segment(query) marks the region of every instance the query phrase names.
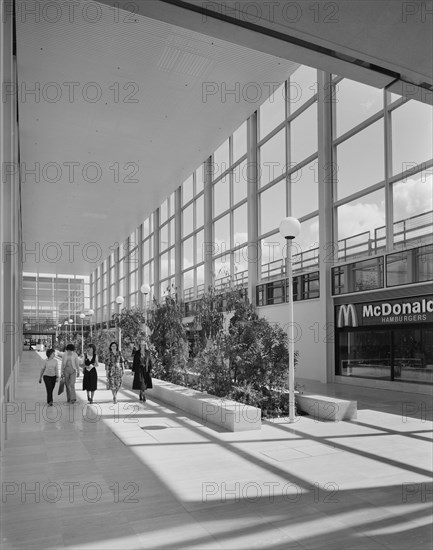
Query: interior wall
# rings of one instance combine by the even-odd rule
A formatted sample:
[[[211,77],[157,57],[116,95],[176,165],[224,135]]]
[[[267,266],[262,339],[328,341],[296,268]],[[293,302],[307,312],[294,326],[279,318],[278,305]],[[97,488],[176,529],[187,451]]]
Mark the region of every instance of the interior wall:
[[[326,343],[333,339],[332,327],[326,327],[325,323],[324,308],[319,299],[314,299],[294,303],[293,311],[294,327],[294,349],[299,352],[298,362],[295,373],[295,379],[300,378],[320,381],[325,383],[327,378],[326,367]],[[257,308],[260,316],[266,318],[271,322],[277,323],[287,332],[289,327],[289,312],[288,303],[269,306],[264,306]]]
[[[1,80],[0,123],[0,165],[1,169],[0,188],[0,233],[1,251],[0,274],[0,327],[1,331],[0,362],[0,394],[2,417],[0,424],[0,450],[3,450],[7,434],[7,415],[3,415],[6,402],[14,398],[15,384],[22,347],[21,322],[21,275],[22,271],[21,260],[17,251],[21,236],[20,186],[18,164],[18,140],[15,84],[14,29],[13,16],[10,10],[10,4],[1,2],[0,7],[0,72]]]

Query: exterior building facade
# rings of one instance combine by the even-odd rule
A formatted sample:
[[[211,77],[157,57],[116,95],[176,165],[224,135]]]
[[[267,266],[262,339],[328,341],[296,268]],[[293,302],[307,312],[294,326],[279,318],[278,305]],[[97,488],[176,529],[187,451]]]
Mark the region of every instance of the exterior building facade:
[[[81,326],[80,314],[89,310],[89,277],[83,277],[66,275],[28,274],[24,273],[22,281],[23,303],[23,334],[34,335],[52,334],[64,330],[70,323],[70,330],[78,330]]]
[[[92,273],[90,281],[91,303],[96,323],[105,324],[118,309],[116,297],[124,297],[124,307],[148,305],[153,298],[160,299],[169,288],[174,288],[189,308],[210,285],[220,290],[229,285],[244,288],[262,315],[287,327],[287,279],[285,275],[286,246],[278,228],[281,220],[289,215],[300,219],[301,232],[294,242],[295,347],[300,354],[297,376],[306,379],[373,385],[404,390],[407,382],[411,391],[423,391],[433,380],[432,321],[433,239],[433,211],[432,106],[300,65],[273,93],[186,181],[172,183],[176,190]],[[143,283],[150,286],[150,294],[139,292]]]

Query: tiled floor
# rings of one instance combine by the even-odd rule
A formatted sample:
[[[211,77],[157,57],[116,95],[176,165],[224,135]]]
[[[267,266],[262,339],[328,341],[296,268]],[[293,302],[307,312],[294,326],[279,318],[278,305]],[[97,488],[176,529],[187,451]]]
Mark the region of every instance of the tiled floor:
[[[79,404],[67,405],[63,394],[52,409],[45,406],[45,387],[37,383],[41,364],[36,352],[24,352],[16,398],[3,412],[8,418],[8,439],[2,463],[2,549],[178,549],[345,549],[431,549],[432,540],[432,397],[353,387],[328,386],[326,391],[358,400],[358,421],[328,423],[301,416],[295,424],[288,424],[286,418],[264,423],[260,431],[229,433],[201,424],[184,413],[152,400],[150,391],[144,405],[130,389],[132,376],[126,373],[119,403],[113,406],[108,390],[97,390],[94,405],[87,405],[84,392],[78,390]]]

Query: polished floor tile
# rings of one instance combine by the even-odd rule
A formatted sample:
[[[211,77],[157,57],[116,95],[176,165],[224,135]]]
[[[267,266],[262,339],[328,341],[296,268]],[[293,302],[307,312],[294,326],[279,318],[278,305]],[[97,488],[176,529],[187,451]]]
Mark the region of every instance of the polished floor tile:
[[[100,387],[91,406],[81,390],[81,378],[77,382],[78,403],[70,406],[61,395],[51,409],[45,405],[44,387],[38,384],[39,358],[36,352],[24,352],[15,399],[6,405],[8,439],[2,458],[2,550],[65,549],[70,550],[189,549],[317,549],[372,550],[409,548],[419,550],[432,547],[432,423],[429,416],[431,397],[338,385],[321,386],[323,391],[358,401],[358,420],[351,422],[319,422],[304,416],[291,425],[286,419],[265,420],[260,431],[231,433],[202,424],[199,420],[152,398],[149,390],[147,403],[140,403],[131,388],[132,377],[126,374],[118,404],[113,404],[104,382],[104,369],[100,368]]]

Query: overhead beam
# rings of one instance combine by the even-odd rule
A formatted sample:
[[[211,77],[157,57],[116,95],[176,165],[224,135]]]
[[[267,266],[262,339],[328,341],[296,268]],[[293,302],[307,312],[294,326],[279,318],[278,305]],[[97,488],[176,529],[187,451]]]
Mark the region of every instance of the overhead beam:
[[[106,4],[131,14],[132,22],[134,14],[158,20],[298,63],[313,67],[382,89],[389,87],[392,92],[431,104],[433,100],[433,76],[430,70],[424,70],[429,60],[419,71],[415,63],[402,64],[397,49],[394,57],[388,60],[383,53],[383,43],[389,43],[388,34],[398,47],[399,32],[405,42],[412,35],[411,45],[415,57],[422,64],[432,50],[431,25],[426,14],[407,13],[408,3],[400,0],[372,2],[365,0],[340,1],[327,3],[321,7],[319,2],[295,2],[284,0],[277,2],[260,3],[236,1],[150,0],[136,3],[125,0],[101,0]],[[361,33],[365,33],[365,47],[372,51],[359,51]],[[248,5],[257,7],[254,12],[243,11]],[[383,18],[384,27],[375,21],[379,16]],[[424,51],[423,55],[415,55],[418,51]]]

